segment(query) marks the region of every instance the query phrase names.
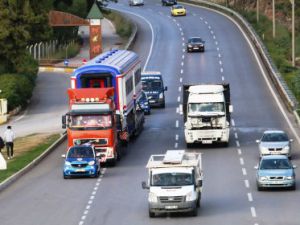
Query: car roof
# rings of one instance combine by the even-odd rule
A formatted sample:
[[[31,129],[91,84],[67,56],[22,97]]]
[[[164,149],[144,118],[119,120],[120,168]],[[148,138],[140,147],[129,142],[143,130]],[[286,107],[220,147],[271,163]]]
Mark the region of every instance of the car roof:
[[[267,130],[263,132],[265,133],[263,134],[276,133],[286,133],[284,131],[280,130]]]
[[[264,155],[266,156],[262,156],[261,159],[261,160],[268,159],[287,159],[289,158],[285,155]]]

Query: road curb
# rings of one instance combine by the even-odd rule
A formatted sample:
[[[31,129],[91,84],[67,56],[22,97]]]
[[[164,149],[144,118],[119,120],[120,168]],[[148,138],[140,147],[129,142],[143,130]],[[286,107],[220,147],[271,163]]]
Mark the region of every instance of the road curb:
[[[22,169],[16,173],[9,177],[7,179],[0,183],[0,192],[1,192],[7,188],[22,176],[28,172],[37,165],[59,145],[66,139],[66,133],[62,133],[60,138],[51,145],[48,149],[26,166]]]
[[[39,69],[38,73],[39,72],[58,72],[69,73],[73,73],[73,72],[76,68],[65,67],[65,68],[58,67],[52,66],[40,66]]]

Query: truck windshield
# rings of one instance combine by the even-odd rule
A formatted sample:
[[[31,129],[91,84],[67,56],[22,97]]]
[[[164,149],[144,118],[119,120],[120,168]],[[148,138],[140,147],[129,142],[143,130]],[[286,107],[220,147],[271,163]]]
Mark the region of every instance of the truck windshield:
[[[143,80],[142,82],[143,90],[146,91],[160,91],[162,88],[162,84],[160,80],[156,80],[146,79],[148,80]]]
[[[72,115],[71,117],[70,128],[77,129],[97,129],[110,128],[112,125],[112,119],[111,115]]]
[[[151,184],[152,182],[152,186],[178,186],[193,185],[194,183],[192,174],[188,173],[162,173],[158,174],[153,174]]]
[[[193,113],[200,112],[224,112],[224,103],[220,102],[215,102],[213,103],[190,103],[189,106],[189,112]]]

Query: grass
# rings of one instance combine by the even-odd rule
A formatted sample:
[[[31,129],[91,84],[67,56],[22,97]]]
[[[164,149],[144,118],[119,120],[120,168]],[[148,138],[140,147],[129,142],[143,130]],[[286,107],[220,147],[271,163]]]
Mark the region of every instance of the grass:
[[[0,170],[0,183],[26,166],[36,158],[39,156],[61,136],[58,134],[35,134],[16,139],[14,145],[15,143],[14,153],[15,157],[12,159],[7,161],[7,170]],[[3,157],[7,158],[5,147],[2,151]]]

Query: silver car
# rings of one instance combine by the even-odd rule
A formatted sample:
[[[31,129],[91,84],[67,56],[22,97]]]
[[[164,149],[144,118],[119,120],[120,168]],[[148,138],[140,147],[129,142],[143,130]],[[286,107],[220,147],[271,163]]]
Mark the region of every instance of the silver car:
[[[297,166],[293,166],[287,156],[281,155],[271,155],[267,156],[263,156],[260,161],[259,165],[255,167],[257,169],[256,180],[258,192],[266,188],[289,188],[293,190],[297,189],[296,188],[295,175],[294,169]]]
[[[287,135],[284,131],[280,130],[268,130],[263,133],[263,134],[262,138],[260,140],[256,140],[256,141],[259,145],[260,156],[269,155],[287,155],[290,159],[291,155],[291,143],[294,139],[289,139]]]

